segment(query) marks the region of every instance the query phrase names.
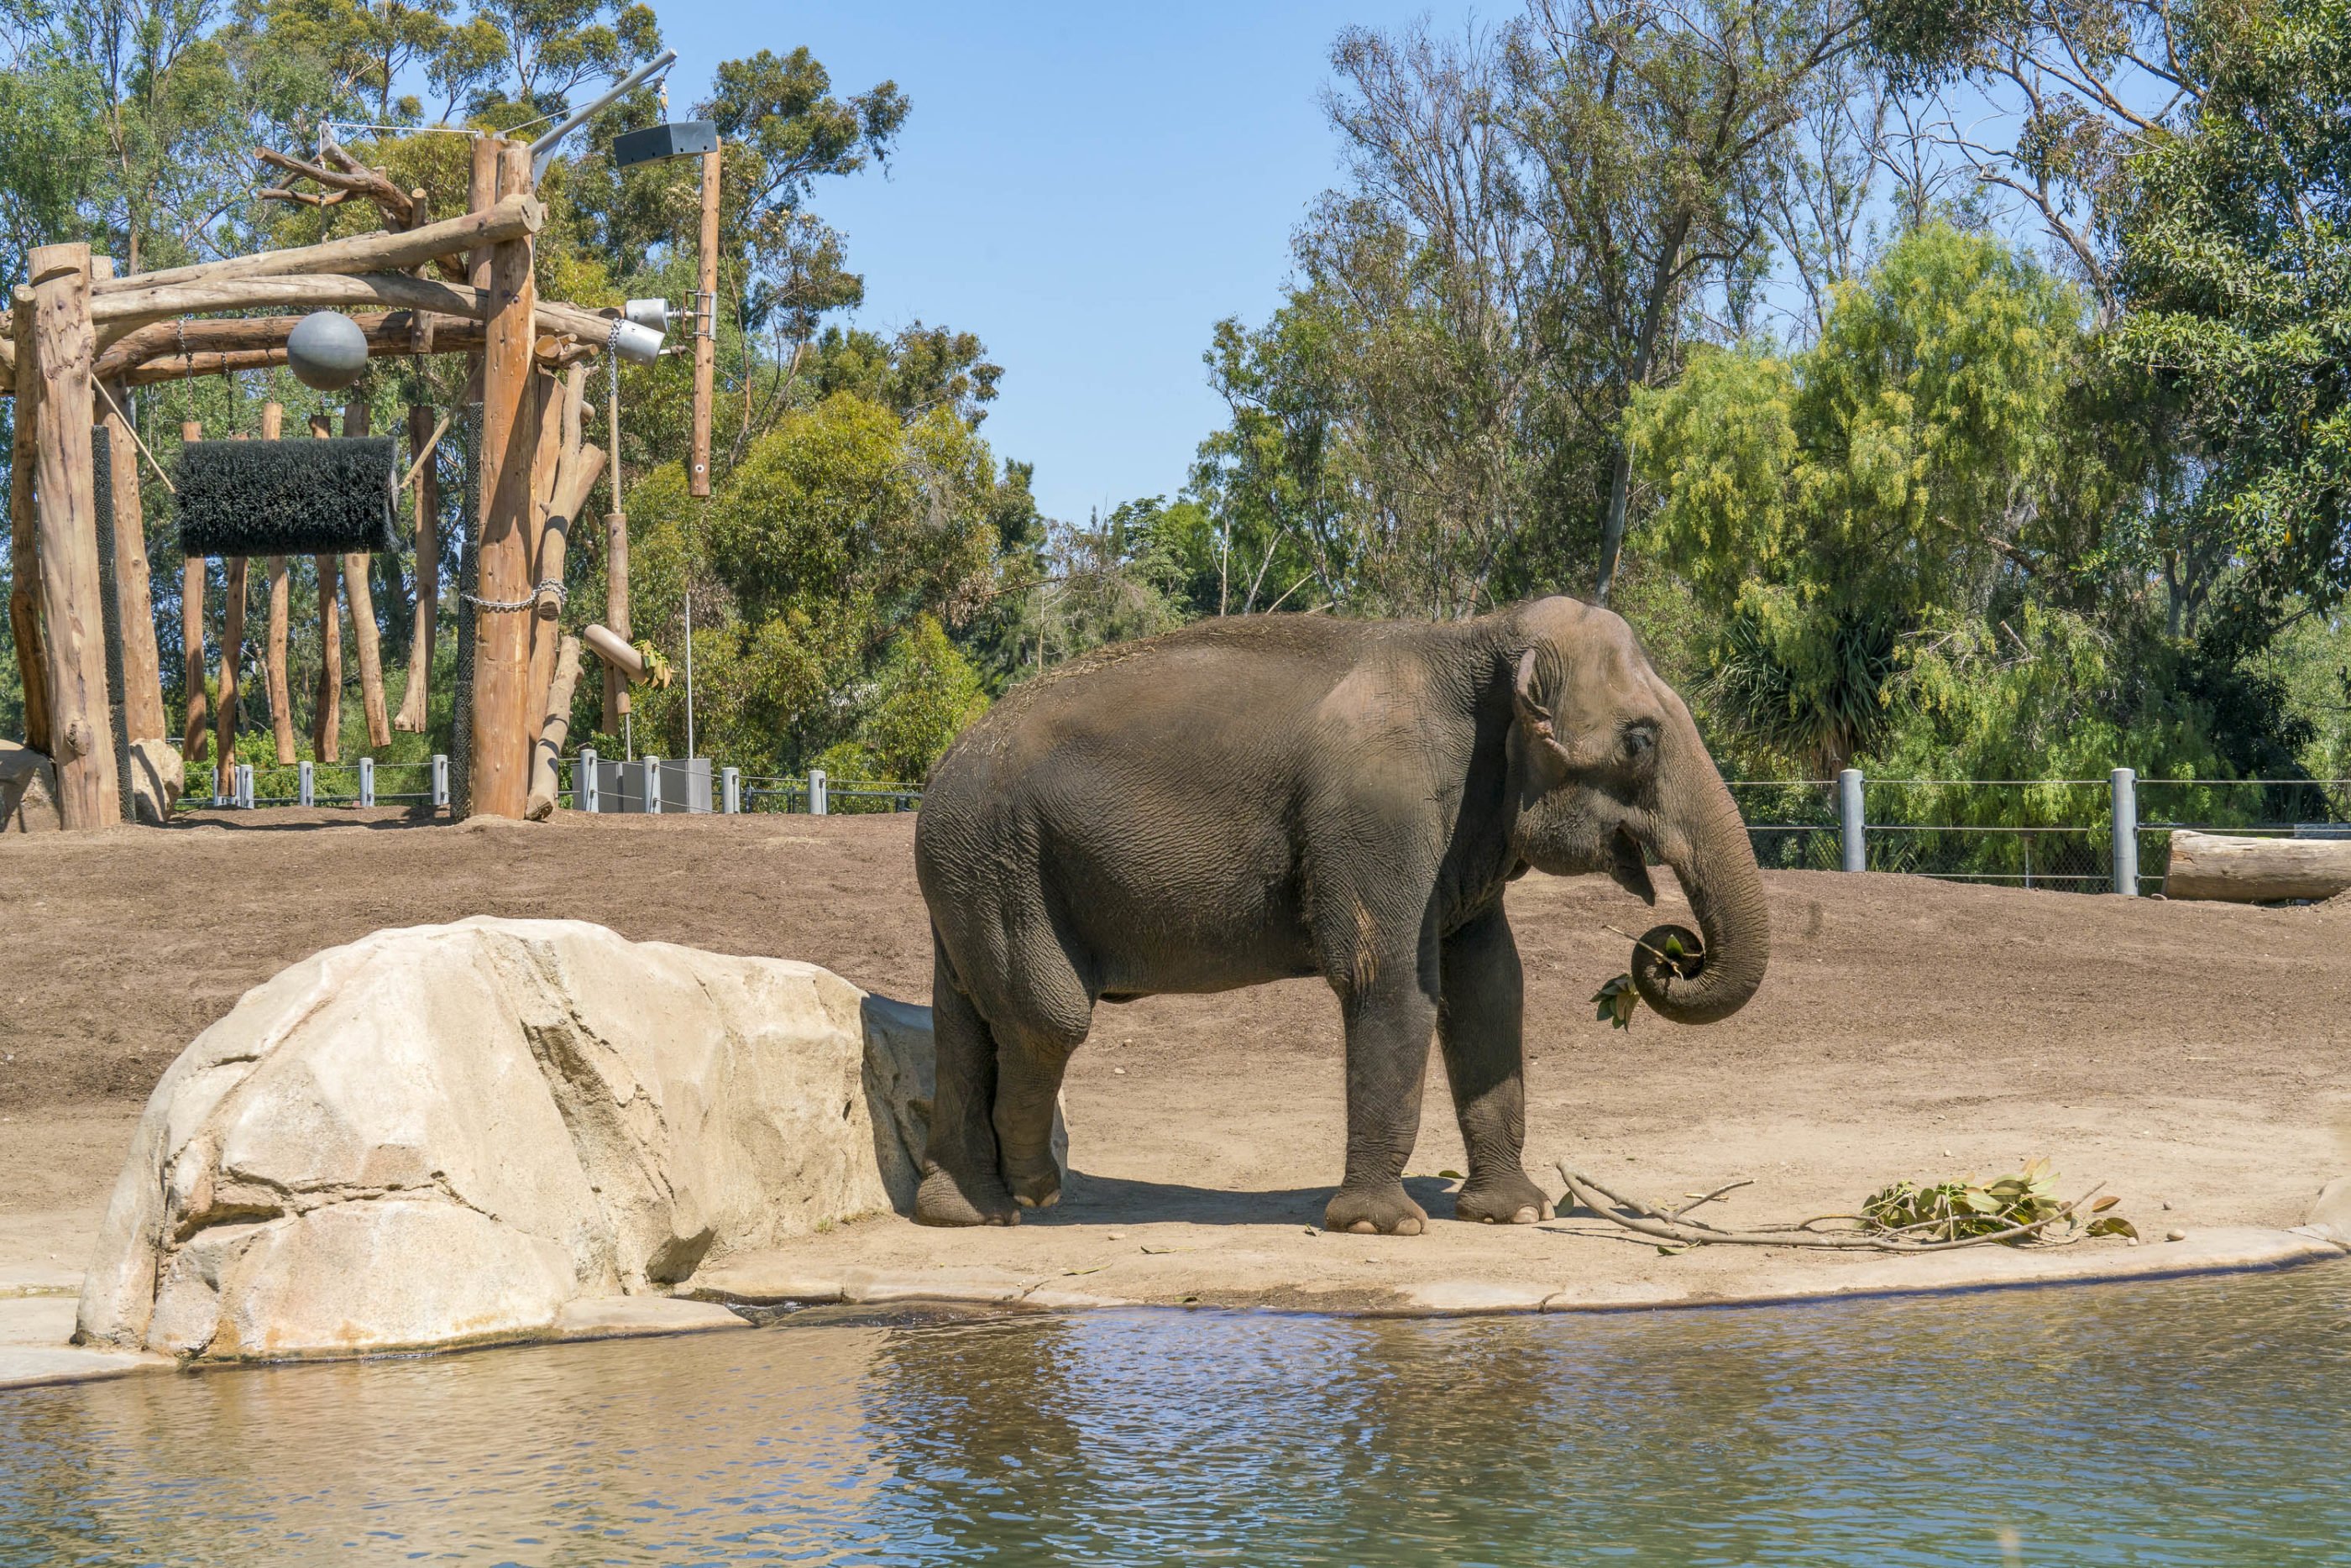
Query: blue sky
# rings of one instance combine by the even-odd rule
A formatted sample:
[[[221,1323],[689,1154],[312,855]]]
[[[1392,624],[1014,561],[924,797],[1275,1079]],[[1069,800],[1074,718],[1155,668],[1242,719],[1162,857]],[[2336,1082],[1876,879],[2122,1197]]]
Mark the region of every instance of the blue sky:
[[[667,0],[657,5],[666,40],[681,53],[671,98],[679,109],[701,97],[717,60],[807,44],[845,95],[888,78],[910,97],[914,112],[888,176],[869,172],[820,188],[815,210],[848,235],[850,261],[868,283],[860,324],[888,332],[917,319],[977,332],[1008,373],[983,431],[1000,456],[1034,462],[1043,510],[1062,518],[1182,486],[1195,446],[1223,417],[1199,360],[1215,320],[1231,313],[1258,321],[1279,302],[1290,235],[1311,199],[1335,181],[1337,151],[1320,108],[1332,38],[1345,25],[1396,26],[1431,8],[1387,0],[1310,0],[1171,5],[905,4],[802,8]],[[1458,26],[1461,11],[1437,9],[1437,26]]]

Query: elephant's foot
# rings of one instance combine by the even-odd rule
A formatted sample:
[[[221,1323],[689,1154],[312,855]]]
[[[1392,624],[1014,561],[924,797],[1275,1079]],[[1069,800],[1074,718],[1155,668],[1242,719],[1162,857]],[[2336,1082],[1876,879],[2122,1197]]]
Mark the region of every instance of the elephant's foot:
[[[1530,1224],[1553,1217],[1552,1204],[1539,1187],[1521,1170],[1513,1168],[1492,1177],[1475,1176],[1457,1193],[1457,1218],[1466,1222]]]
[[[1392,1181],[1381,1187],[1339,1189],[1326,1207],[1325,1228],[1331,1231],[1366,1234],[1418,1235],[1426,1230],[1427,1215],[1406,1193],[1400,1182]]]
[[[1020,1216],[1010,1194],[992,1174],[983,1181],[962,1184],[943,1168],[926,1174],[917,1191],[913,1217],[918,1224],[946,1227],[1019,1224]]]
[[[1058,1166],[1049,1155],[1037,1162],[1006,1162],[1005,1181],[1014,1200],[1019,1207],[1040,1210],[1050,1208],[1059,1202],[1061,1195],[1061,1176]]]

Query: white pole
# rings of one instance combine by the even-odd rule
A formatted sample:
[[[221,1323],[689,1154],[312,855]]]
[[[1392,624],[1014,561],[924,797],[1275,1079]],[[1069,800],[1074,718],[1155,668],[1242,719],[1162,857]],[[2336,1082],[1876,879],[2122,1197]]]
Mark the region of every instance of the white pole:
[[[686,691],[686,713],[688,734],[687,759],[696,757],[694,691],[694,659],[692,639],[693,627],[690,587],[684,592],[684,677]]]
[[[374,758],[362,756],[359,761],[359,805],[364,807],[371,807],[375,805]]]
[[[729,815],[739,814],[741,810],[740,774],[738,767],[727,766],[722,769],[722,813]]]
[[[1847,768],[1841,771],[1838,777],[1842,848],[1842,869],[1846,872],[1861,872],[1866,869],[1865,816],[1863,804],[1863,774],[1856,769]]]
[[[315,803],[315,766],[311,760],[305,759],[299,762],[298,770],[298,804],[304,807],[312,807]]]
[[[2136,897],[2138,891],[2137,820],[2135,788],[2135,769],[2120,767],[2111,770],[2112,891],[2118,896]]]
[[[827,815],[829,807],[827,776],[823,769],[811,769],[809,774],[810,814],[819,815]]]
[[[582,748],[578,753],[574,763],[574,794],[576,807],[583,812],[595,813],[601,810],[597,753],[590,748]]]

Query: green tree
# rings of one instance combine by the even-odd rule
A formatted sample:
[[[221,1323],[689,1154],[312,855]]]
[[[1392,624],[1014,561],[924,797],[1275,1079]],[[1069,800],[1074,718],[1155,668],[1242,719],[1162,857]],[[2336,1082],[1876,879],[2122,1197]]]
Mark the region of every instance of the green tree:
[[[877,695],[860,729],[860,740],[887,781],[921,783],[959,732],[989,706],[977,671],[952,643],[935,616],[925,613],[895,641],[879,676]]]
[[[2039,522],[2066,389],[2081,353],[2081,304],[2069,291],[1999,243],[1933,224],[1902,241],[1862,283],[1839,296],[1814,348],[1788,358],[1751,347],[1698,353],[1679,384],[1635,399],[1627,431],[1657,501],[1650,533],[1662,559],[1685,576],[1722,628],[1715,656],[1717,696],[1752,732],[1826,774],[1844,765],[1891,722],[1889,684],[1907,639],[1983,611]]]

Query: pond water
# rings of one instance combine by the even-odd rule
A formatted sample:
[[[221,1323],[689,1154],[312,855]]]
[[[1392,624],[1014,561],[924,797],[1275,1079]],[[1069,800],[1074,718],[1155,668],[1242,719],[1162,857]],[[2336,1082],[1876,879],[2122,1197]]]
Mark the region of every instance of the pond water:
[[[0,1394],[0,1563],[367,1561],[1144,1563],[2336,1563],[2351,1558],[2351,1264],[2118,1289],[2071,1289],[1729,1311],[1407,1322],[1161,1311],[874,1324],[804,1313],[760,1332],[163,1377]]]

